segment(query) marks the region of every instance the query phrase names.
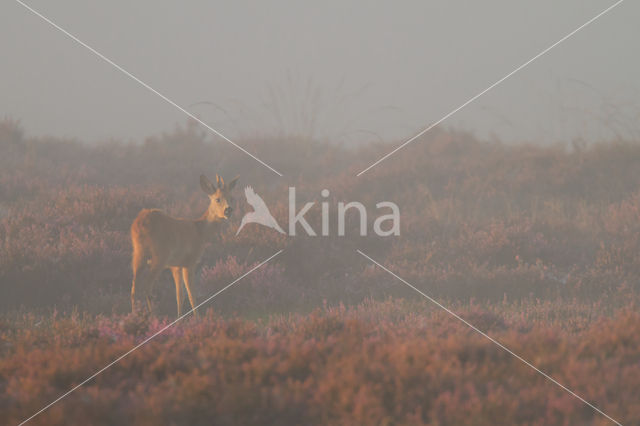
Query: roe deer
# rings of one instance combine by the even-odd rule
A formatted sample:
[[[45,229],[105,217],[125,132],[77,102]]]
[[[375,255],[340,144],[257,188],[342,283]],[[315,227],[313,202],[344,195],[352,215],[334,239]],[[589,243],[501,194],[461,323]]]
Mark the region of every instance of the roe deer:
[[[200,185],[204,192],[208,194],[210,201],[208,209],[199,219],[193,220],[172,217],[156,209],[144,209],[138,214],[131,227],[131,236],[133,248],[132,262],[133,276],[131,295],[132,312],[135,311],[135,299],[136,285],[146,298],[149,310],[151,312],[151,294],[156,281],[164,269],[171,269],[175,283],[178,317],[180,317],[182,301],[181,292],[181,281],[182,279],[192,308],[195,315],[195,306],[190,287],[192,280],[194,269],[200,260],[207,242],[219,231],[220,225],[230,217],[232,210],[230,192],[237,182],[238,176],[226,185],[221,177],[216,175],[217,186],[213,184],[206,176],[200,175]],[[141,277],[142,271],[146,273]]]

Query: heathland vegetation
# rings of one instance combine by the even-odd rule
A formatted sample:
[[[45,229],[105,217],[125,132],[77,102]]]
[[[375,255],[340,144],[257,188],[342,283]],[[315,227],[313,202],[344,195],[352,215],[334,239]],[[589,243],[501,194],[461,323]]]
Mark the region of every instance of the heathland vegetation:
[[[609,424],[607,419],[474,332],[356,252],[358,248],[509,347],[624,424],[640,424],[640,296],[640,144],[627,142],[547,147],[480,141],[467,134],[437,129],[358,178],[356,174],[391,149],[386,145],[368,145],[357,149],[293,139],[246,138],[240,144],[283,173],[281,178],[224,142],[214,141],[191,123],[136,145],[111,141],[91,147],[78,141],[27,137],[18,124],[7,119],[0,124],[0,411],[7,424],[20,422],[172,320],[175,315],[175,292],[169,272],[159,278],[153,315],[130,314],[131,254],[129,227],[141,208],[158,207],[173,215],[196,218],[208,203],[198,184],[199,174],[241,176],[235,196],[236,214],[204,256],[194,291],[198,303],[277,251],[285,251],[204,306],[200,318],[187,318],[34,419],[35,424],[85,423],[188,424]],[[235,236],[243,212],[248,211],[241,188],[252,185],[284,229],[288,220],[288,186],[295,186],[298,202],[318,201],[305,217],[319,230],[321,190],[330,189],[331,210],[341,201],[360,201],[373,213],[377,201],[393,201],[401,210],[400,236],[360,236],[357,214],[347,215],[346,236],[290,237],[252,223]]]

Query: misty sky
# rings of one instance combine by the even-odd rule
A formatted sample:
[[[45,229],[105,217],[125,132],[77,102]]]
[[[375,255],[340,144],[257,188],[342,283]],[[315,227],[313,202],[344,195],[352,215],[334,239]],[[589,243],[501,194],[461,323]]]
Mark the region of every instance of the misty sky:
[[[295,134],[340,142],[383,140],[397,141],[414,135],[615,2],[611,0],[529,1],[495,0],[475,1],[422,1],[378,4],[335,1],[310,4],[290,1],[244,2],[140,0],[107,2],[26,0],[31,6],[231,138],[259,135]],[[640,24],[640,2],[628,0],[442,124],[472,131],[485,138],[495,135],[505,141],[565,141],[577,138],[593,139],[640,136]],[[0,3],[0,50],[2,57],[0,85],[0,115],[20,120],[28,134],[73,137],[92,142],[108,139],[140,140],[187,122],[183,114],[41,20],[12,0]]]

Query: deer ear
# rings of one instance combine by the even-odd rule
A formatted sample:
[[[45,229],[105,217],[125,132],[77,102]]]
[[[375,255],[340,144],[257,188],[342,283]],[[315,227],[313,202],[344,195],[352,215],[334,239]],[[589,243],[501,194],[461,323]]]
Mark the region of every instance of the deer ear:
[[[215,189],[211,181],[203,174],[200,177],[200,183],[202,190],[206,193],[210,195],[214,193]]]
[[[236,176],[228,183],[227,190],[230,191],[234,188],[239,178],[239,176]]]

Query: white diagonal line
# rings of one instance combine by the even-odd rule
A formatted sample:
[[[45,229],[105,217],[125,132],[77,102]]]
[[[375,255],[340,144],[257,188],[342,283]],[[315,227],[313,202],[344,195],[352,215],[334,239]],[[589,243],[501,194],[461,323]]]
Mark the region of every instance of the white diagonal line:
[[[237,144],[190,112],[131,73],[69,32],[55,23],[45,16],[25,3],[21,0],[14,0],[19,4],[64,34],[71,39],[87,49],[103,60],[117,69],[130,78],[158,96],[165,101],[191,118],[218,136],[231,144],[278,175],[283,176],[281,173],[242,147]]]
[[[479,93],[474,96],[464,103],[412,137],[390,152],[357,174],[358,177],[395,153],[456,113],[486,93],[524,68],[572,36],[604,15],[623,2],[625,0],[618,0],[618,1],[594,17],[533,57]]]
[[[611,417],[591,403],[586,400],[567,387],[520,356],[508,348],[455,313],[399,276],[375,260],[358,249],[357,252],[370,261],[417,292],[430,301],[481,335],[486,338],[499,347],[561,388],[593,409],[614,423],[621,426],[621,423]]]
[[[29,417],[22,421],[19,425],[23,425],[55,404],[94,378],[156,337],[177,323],[200,307],[205,304],[230,287],[265,264],[284,251],[282,249],[277,252],[220,290],[212,295],[189,311],[184,314],[149,337],[99,370],[65,393]]]

